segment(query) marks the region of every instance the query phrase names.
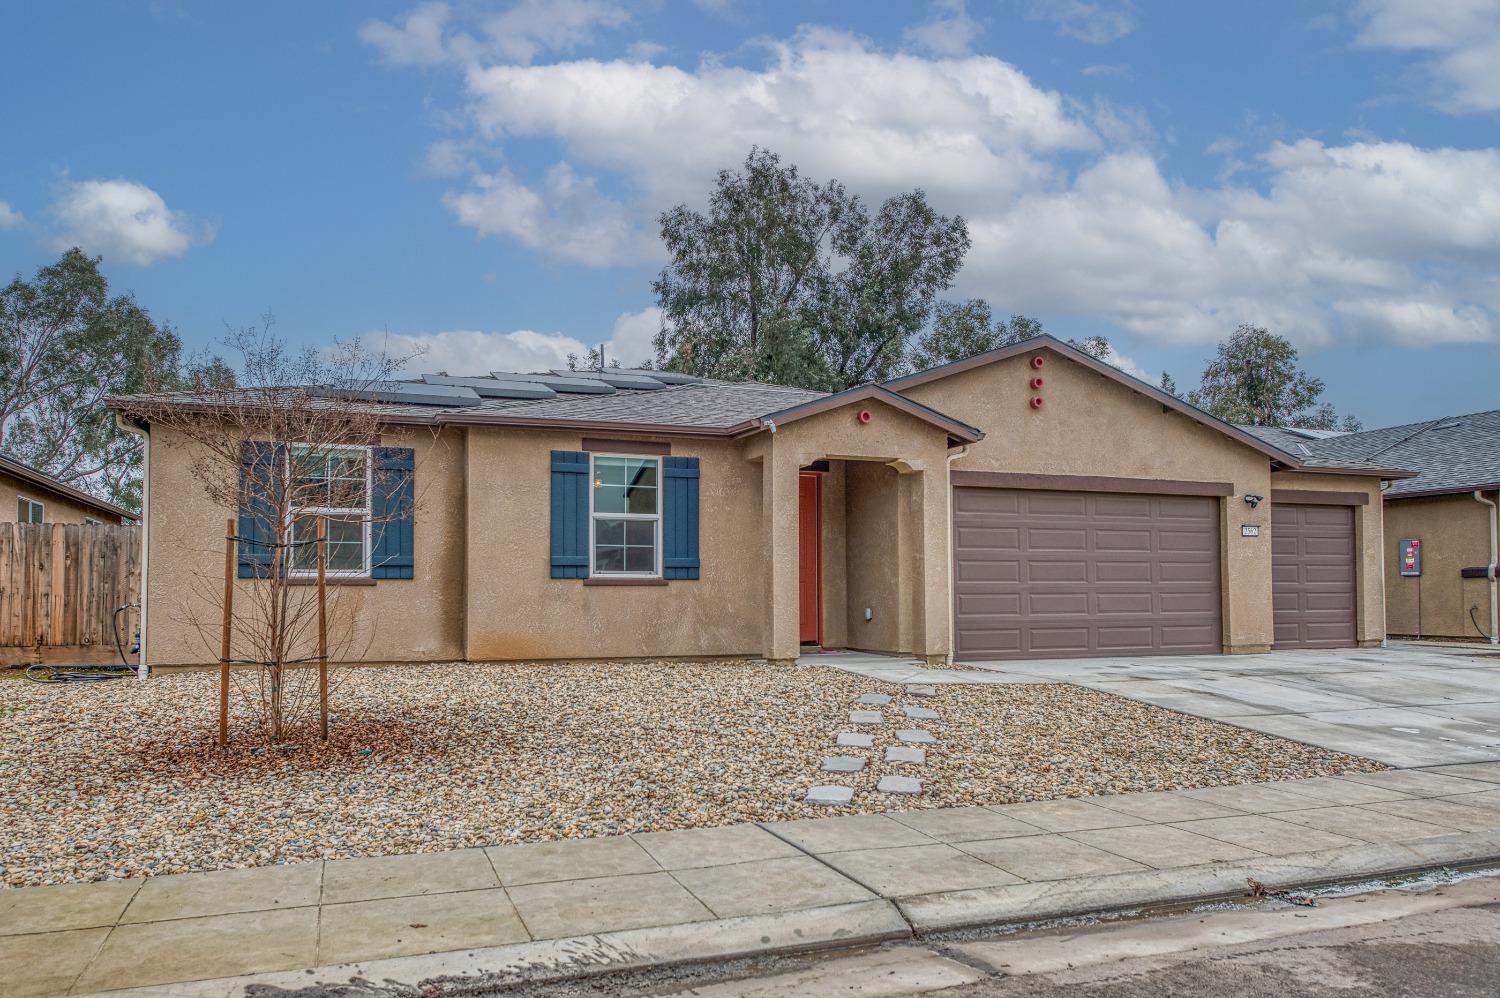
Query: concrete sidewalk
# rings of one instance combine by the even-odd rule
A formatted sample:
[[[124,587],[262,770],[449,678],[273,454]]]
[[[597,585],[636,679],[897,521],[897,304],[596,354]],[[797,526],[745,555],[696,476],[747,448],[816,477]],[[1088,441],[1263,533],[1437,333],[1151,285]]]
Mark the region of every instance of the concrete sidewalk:
[[[0,892],[0,994],[18,998],[142,988],[139,995],[240,995],[249,982],[289,987],[362,978],[411,983],[443,974],[507,980],[556,978],[623,968],[872,942],[953,929],[1242,894],[1247,876],[1280,887],[1500,859],[1500,762],[1196,790],[810,820],[318,863]]]

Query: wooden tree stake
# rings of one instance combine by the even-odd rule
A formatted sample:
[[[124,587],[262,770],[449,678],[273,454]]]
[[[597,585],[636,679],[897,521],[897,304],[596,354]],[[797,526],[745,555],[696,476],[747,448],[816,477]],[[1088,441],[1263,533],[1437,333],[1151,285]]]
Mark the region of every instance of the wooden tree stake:
[[[327,524],[326,516],[319,515],[317,524],[318,629],[318,654],[321,740],[328,740],[328,653],[326,607],[326,560],[327,546],[326,542]]]
[[[235,520],[231,518],[226,523],[223,616],[220,664],[220,686],[218,743],[221,748],[227,745],[232,625],[233,588],[235,573]]]

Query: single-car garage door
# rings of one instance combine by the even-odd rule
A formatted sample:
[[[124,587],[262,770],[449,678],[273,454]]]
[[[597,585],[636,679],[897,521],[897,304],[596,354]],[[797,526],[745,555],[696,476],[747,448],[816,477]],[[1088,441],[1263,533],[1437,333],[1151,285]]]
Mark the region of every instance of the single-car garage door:
[[[1275,646],[1279,648],[1308,647],[1351,647],[1356,644],[1355,607],[1354,524],[1353,509],[1349,506],[1277,504],[1272,508],[1272,574]]]
[[[1143,654],[1216,653],[1221,651],[1219,502],[1214,498],[958,487],[954,491],[956,652],[962,660]]]

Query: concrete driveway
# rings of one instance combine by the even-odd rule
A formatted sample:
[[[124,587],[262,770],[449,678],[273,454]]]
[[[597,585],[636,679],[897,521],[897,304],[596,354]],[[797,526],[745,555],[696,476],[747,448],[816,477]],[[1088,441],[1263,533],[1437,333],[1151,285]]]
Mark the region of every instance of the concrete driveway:
[[[1385,649],[1277,652],[1252,656],[1218,656],[996,663],[998,672],[1073,683],[1173,709],[1405,767],[1500,760],[1500,655],[1478,648],[1471,650],[1395,644]]]
[[[808,656],[802,661],[846,669],[894,682],[973,683],[1066,682],[1368,758],[1404,768],[1500,760],[1500,655],[1486,646],[1450,647],[1393,643],[1390,648],[1283,652],[1245,656],[1201,656],[969,663],[964,670],[925,670],[917,663],[865,655]]]

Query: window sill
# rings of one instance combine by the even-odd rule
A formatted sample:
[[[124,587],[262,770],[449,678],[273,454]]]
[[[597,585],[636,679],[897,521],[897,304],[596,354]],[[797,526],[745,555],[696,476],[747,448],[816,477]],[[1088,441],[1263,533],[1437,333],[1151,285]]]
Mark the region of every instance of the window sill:
[[[667,580],[660,578],[626,578],[592,577],[583,580],[583,586],[668,586]]]
[[[367,577],[327,576],[325,582],[327,587],[342,586],[367,586],[372,587],[377,584],[375,578]],[[316,586],[318,582],[317,577],[288,577],[286,581],[289,586]]]

